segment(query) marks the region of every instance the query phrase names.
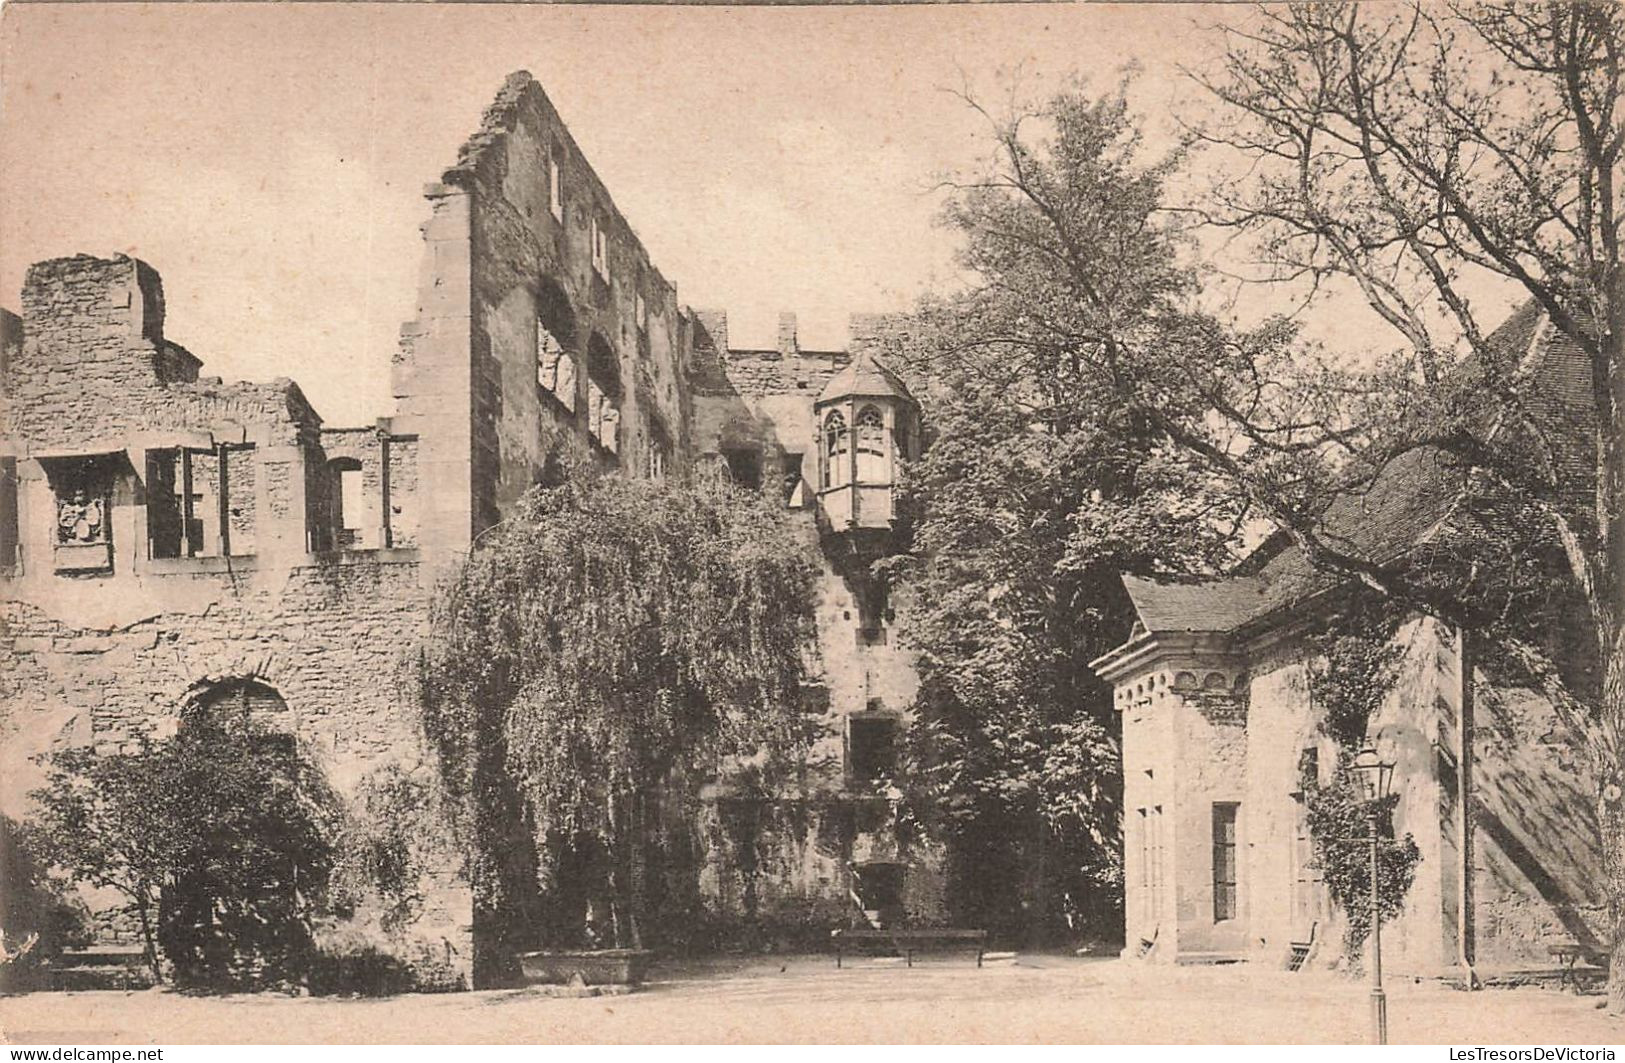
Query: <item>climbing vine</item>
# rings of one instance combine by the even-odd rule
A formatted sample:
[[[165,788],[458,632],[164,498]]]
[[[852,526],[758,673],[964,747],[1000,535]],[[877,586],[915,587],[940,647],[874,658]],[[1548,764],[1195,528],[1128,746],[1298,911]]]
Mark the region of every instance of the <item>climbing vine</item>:
[[[1354,759],[1366,743],[1370,721],[1395,683],[1402,649],[1394,641],[1399,618],[1390,611],[1367,605],[1348,613],[1313,642],[1317,657],[1308,670],[1311,698],[1321,714],[1321,731],[1336,744],[1336,766],[1330,783],[1322,786],[1317,778],[1305,779],[1307,824],[1327,891],[1346,917],[1344,955],[1353,960],[1370,932],[1371,902],[1370,821],[1368,807],[1350,773]],[[1375,821],[1378,834],[1377,906],[1384,921],[1398,916],[1422,855],[1411,834],[1395,839],[1392,819],[1399,795],[1393,793],[1379,804]]]

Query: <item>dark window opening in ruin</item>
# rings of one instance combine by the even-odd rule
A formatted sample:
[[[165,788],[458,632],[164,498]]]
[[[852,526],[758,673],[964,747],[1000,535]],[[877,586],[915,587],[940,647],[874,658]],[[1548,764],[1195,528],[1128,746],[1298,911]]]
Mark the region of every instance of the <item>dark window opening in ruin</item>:
[[[255,524],[255,467],[252,444],[211,449],[167,448],[147,452],[145,506],[149,557],[156,559],[211,556],[243,555],[253,552]]]
[[[655,480],[664,480],[670,467],[673,448],[669,434],[658,420],[652,420],[650,424],[646,468],[646,473],[649,478]]]
[[[13,574],[21,568],[19,513],[19,480],[17,460],[12,457],[0,458],[0,576]]]
[[[597,218],[593,218],[590,225],[591,233],[591,259],[592,267],[598,277],[607,281],[608,277],[608,236],[604,227]]]
[[[803,455],[799,453],[786,453],[783,458],[781,469],[782,483],[786,505],[792,509],[801,509],[807,505],[807,487],[803,475]]]
[[[0,578],[16,574],[20,571],[20,532],[18,520],[18,495],[19,483],[17,463],[15,457],[0,458]]]
[[[894,924],[902,914],[904,881],[906,865],[890,861],[865,861],[851,866],[853,892],[871,925],[883,928]]]
[[[822,486],[827,489],[846,485],[850,480],[849,437],[845,419],[839,410],[829,412],[824,424],[824,459],[822,473]]]
[[[183,721],[195,721],[207,717],[214,723],[224,726],[239,726],[252,722],[263,725],[286,722],[287,704],[274,688],[254,679],[230,679],[209,685],[195,692],[188,700]],[[291,748],[293,737],[286,734],[286,739]]]
[[[864,581],[855,594],[858,611],[858,631],[857,640],[859,645],[883,645],[887,642],[885,625],[890,616],[889,601],[889,586],[884,580],[871,578]]]
[[[618,454],[620,443],[620,402],[622,391],[619,362],[613,350],[600,334],[594,333],[589,340],[587,362],[588,382],[587,428],[590,438],[598,445],[611,454]]]
[[[110,572],[112,568],[113,522],[114,455],[49,461],[45,466],[54,497],[53,522],[54,563],[56,571],[77,573]]]
[[[1298,784],[1300,792],[1317,788],[1319,783],[1319,762],[1318,749],[1314,747],[1306,747],[1300,751],[1298,766]]]
[[[739,447],[737,448],[723,448],[723,456],[731,479],[738,486],[753,491],[760,490],[762,483],[762,459],[759,449]]]
[[[182,492],[182,452],[174,449],[148,451],[147,458],[146,489],[147,525],[150,558],[171,559],[189,555]]]
[[[829,711],[830,703],[830,694],[828,686],[822,682],[809,681],[802,684],[799,690],[799,700],[801,711],[808,715],[821,716]]]
[[[873,781],[895,775],[897,763],[897,749],[900,726],[899,720],[895,716],[867,714],[848,715],[846,740],[847,773],[854,781]]]
[[[856,437],[857,482],[861,484],[885,484],[891,481],[887,434],[882,413],[876,406],[867,405],[860,410],[855,421]]]
[[[544,281],[537,296],[536,339],[535,343],[537,383],[540,390],[554,399],[569,412],[574,413],[577,406],[578,366],[575,354],[576,338],[574,315],[567,298],[558,286],[550,281]]]
[[[329,460],[327,467],[329,475],[330,525],[333,531],[334,544],[337,549],[357,549],[364,542],[363,519],[364,502],[362,466],[360,460],[349,457],[340,457]]]
[[[1237,823],[1239,804],[1228,802],[1216,802],[1212,807],[1213,918],[1215,923],[1236,919],[1237,914]]]

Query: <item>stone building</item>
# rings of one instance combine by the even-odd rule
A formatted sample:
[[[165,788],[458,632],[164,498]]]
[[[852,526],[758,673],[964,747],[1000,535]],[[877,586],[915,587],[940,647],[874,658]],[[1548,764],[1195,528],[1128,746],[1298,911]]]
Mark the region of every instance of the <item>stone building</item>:
[[[1224,580],[1183,585],[1124,578],[1138,620],[1128,641],[1093,664],[1111,685],[1123,726],[1126,952],[1174,962],[1332,963],[1341,955],[1344,918],[1330,903],[1307,824],[1308,791],[1331,782],[1339,754],[1309,687],[1315,636],[1356,589],[1311,567],[1300,547],[1278,534]],[[1462,978],[1550,967],[1553,944],[1572,943],[1595,951],[1607,912],[1595,807],[1596,787],[1571,736],[1544,695],[1509,684],[1455,630],[1418,615],[1398,628],[1398,679],[1367,727],[1367,739],[1394,768],[1395,833],[1414,835],[1422,858],[1401,915],[1384,933],[1384,964],[1401,973]],[[1353,555],[1392,565],[1449,541],[1468,518],[1463,505],[1471,473],[1440,450],[1425,447],[1393,460],[1366,489],[1337,497],[1320,521],[1319,533]],[[1527,305],[1491,336],[1492,345],[1535,384],[1525,401],[1541,414],[1578,490],[1588,489],[1586,448],[1594,422],[1585,357]],[[1546,648],[1561,660],[1571,683],[1595,683],[1599,674],[1578,633],[1563,630],[1560,618],[1552,624]]]
[[[774,350],[730,349],[725,317],[681,306],[535,80],[521,72],[510,77],[453,164],[430,186],[417,310],[392,361],[395,413],[364,426],[328,427],[291,380],[235,384],[200,376],[201,360],[165,335],[163,285],[150,265],[126,257],[73,257],[38,263],[26,273],[20,315],[0,313],[0,540],[0,738],[3,811],[20,817],[39,774],[31,756],[73,744],[111,753],[183,726],[188,714],[230,699],[299,741],[341,794],[354,794],[378,771],[426,771],[426,748],[400,676],[402,658],[424,637],[435,581],[544,474],[565,437],[580,439],[604,466],[640,478],[688,475],[712,467],[782,497],[824,567],[818,617],[823,674],[804,700],[827,725],[820,783],[774,807],[817,805],[847,830],[782,817],[746,851],[722,824],[744,798],[724,781],[714,788],[702,886],[721,913],[757,915],[793,909],[844,920],[856,896],[866,907],[930,913],[936,903],[930,861],[907,851],[882,827],[885,779],[914,686],[912,661],[895,636],[899,608],[866,567],[892,544],[895,465],[919,447],[918,408],[898,380],[866,352],[801,350],[789,316]],[[473,903],[455,858],[427,874],[423,913],[390,947],[467,985],[476,966]],[[857,321],[855,348],[874,321]]]

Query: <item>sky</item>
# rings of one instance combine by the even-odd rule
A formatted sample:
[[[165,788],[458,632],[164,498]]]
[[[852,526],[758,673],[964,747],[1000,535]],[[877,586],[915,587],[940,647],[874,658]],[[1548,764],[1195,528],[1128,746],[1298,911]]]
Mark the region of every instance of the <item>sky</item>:
[[[778,311],[797,311],[806,346],[838,346],[848,312],[905,309],[924,289],[953,283],[953,237],[935,226],[941,175],[974,166],[987,152],[986,123],[950,92],[966,84],[992,98],[1014,81],[1039,94],[1078,73],[1106,86],[1130,60],[1144,68],[1134,100],[1157,121],[1191,89],[1176,73],[1212,42],[1192,30],[1202,11],[1174,6],[941,5],[875,8],[735,8],[317,4],[191,5],[9,4],[0,10],[0,304],[15,310],[26,265],[53,256],[123,252],[149,261],[164,277],[168,335],[205,360],[204,373],[236,380],[294,376],[330,424],[363,423],[390,410],[387,366],[402,322],[413,318],[425,184],[438,179],[509,71],[528,68],[540,81],[659,267],[691,307],[727,309],[738,345],[771,344]]]

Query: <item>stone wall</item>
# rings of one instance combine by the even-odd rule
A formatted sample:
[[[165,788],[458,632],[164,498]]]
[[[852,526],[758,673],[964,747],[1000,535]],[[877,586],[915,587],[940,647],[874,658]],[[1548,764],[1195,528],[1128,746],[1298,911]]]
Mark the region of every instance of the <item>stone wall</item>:
[[[88,621],[83,597],[66,595],[29,602],[8,601],[0,612],[1,751],[0,808],[15,818],[27,813],[26,792],[44,780],[33,756],[71,745],[87,745],[104,754],[132,749],[139,734],[161,737],[174,733],[186,703],[220,682],[250,678],[273,688],[286,704],[285,712],[265,723],[293,735],[341,796],[350,797],[368,774],[388,764],[416,771],[426,756],[401,668],[426,631],[427,599],[415,553],[401,551],[378,554],[337,554],[282,572],[255,573],[250,560],[236,573],[202,565],[195,571],[142,578],[137,609],[120,617]],[[436,957],[466,975],[471,955],[471,899],[453,862],[428,869],[424,915],[384,946]]]

